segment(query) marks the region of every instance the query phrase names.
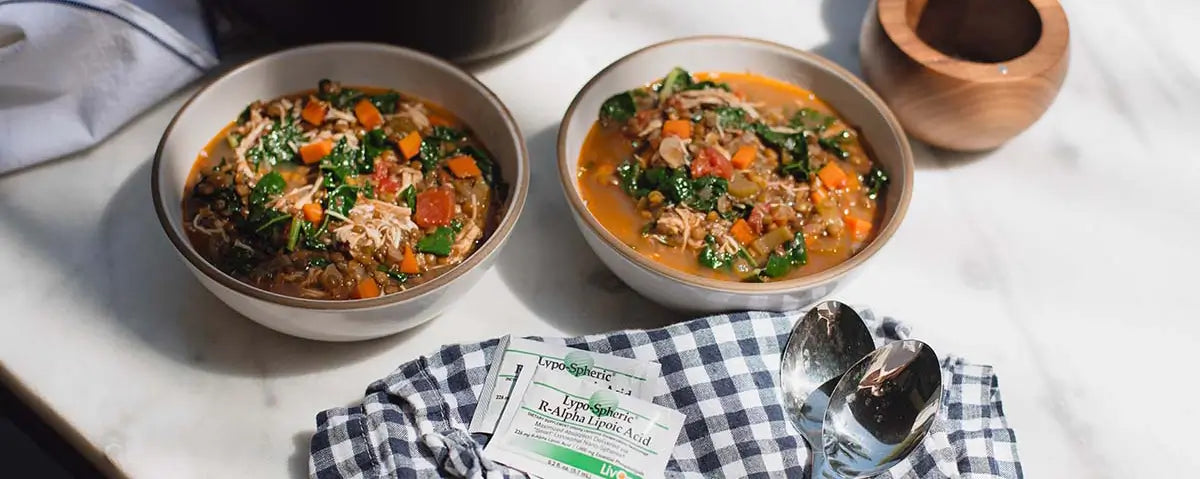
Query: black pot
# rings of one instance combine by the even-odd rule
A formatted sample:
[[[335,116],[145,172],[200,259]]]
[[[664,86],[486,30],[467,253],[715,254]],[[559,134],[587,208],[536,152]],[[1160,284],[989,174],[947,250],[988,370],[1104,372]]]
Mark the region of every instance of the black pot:
[[[533,42],[551,32],[582,0],[345,0],[333,2],[322,0],[230,0],[222,2],[224,8],[235,13],[250,26],[286,45],[334,41],[369,41],[402,45],[461,62],[475,61],[505,53]]]

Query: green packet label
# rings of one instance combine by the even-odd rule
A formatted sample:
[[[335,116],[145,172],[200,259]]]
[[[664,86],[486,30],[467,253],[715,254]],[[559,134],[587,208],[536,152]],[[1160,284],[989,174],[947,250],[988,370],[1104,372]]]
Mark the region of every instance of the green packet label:
[[[510,399],[503,410],[495,433],[484,451],[488,458],[529,474],[544,477],[569,477],[634,479],[662,477],[684,421],[684,414],[635,397],[622,395],[559,370],[538,366],[531,371],[521,374],[515,382]]]
[[[650,400],[658,394],[660,367],[658,363],[587,351],[520,338],[505,336],[499,343],[496,354],[491,358],[491,366],[469,427],[469,432],[491,434],[495,429],[520,373],[542,368],[582,379],[618,394]]]

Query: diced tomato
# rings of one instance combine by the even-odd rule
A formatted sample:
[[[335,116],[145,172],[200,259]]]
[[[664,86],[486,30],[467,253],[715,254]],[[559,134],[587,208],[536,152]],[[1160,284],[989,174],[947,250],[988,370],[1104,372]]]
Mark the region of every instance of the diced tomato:
[[[767,209],[765,205],[760,203],[755,205],[752,209],[747,221],[748,224],[757,236],[763,234],[764,225],[764,221],[767,214]]]
[[[441,188],[424,191],[417,195],[415,212],[412,219],[419,227],[426,228],[436,226],[444,226],[450,224],[453,216],[455,201],[453,190]]]
[[[379,190],[386,193],[394,193],[399,190],[400,185],[398,181],[390,176],[385,177],[377,183]]]
[[[727,179],[731,179],[734,171],[731,161],[723,154],[718,150],[712,147],[705,147],[695,159],[693,159],[691,166],[691,174],[693,178],[698,178],[709,175],[721,177]]]
[[[376,188],[385,193],[395,193],[399,188],[399,182],[391,176],[389,165],[392,163],[382,160],[375,162],[375,168],[371,177],[376,186]]]

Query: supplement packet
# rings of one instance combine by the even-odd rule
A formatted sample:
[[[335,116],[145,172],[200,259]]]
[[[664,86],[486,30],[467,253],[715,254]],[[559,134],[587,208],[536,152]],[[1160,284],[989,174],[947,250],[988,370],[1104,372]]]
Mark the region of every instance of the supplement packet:
[[[469,427],[469,432],[492,434],[509,397],[516,378],[523,372],[531,372],[539,365],[548,369],[566,372],[570,375],[587,379],[599,386],[607,388],[622,395],[633,396],[649,401],[658,394],[661,365],[655,362],[639,360],[556,345],[506,335],[501,340],[491,361],[490,369]]]
[[[623,396],[578,378],[542,367],[537,368],[519,376],[494,434],[484,450],[488,458],[529,474],[545,478],[566,477],[633,479],[662,478],[686,416],[678,412],[635,397]]]

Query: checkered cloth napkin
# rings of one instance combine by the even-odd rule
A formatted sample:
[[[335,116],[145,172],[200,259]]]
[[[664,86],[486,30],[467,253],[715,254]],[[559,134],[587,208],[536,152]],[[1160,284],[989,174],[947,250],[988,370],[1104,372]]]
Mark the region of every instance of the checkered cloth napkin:
[[[686,421],[666,469],[666,477],[800,477],[806,466],[807,448],[786,415],[778,385],[780,353],[800,312],[782,314],[750,312],[707,317],[652,330],[634,330],[572,338],[547,338],[543,341],[594,351],[660,362],[667,391],[653,401],[686,414]],[[521,473],[489,460],[482,450],[489,436],[467,432],[498,339],[478,343],[446,346],[432,354],[404,364],[387,377],[370,385],[360,406],[327,410],[317,415],[317,430],[310,444],[310,475],[315,478],[524,477]],[[920,447],[881,477],[910,478],[1022,478],[1014,436],[1003,413],[997,380],[989,366],[972,365],[954,357],[942,360],[943,399],[937,419]],[[908,331],[890,318],[878,319],[869,311],[861,311],[878,344],[907,337]]]

